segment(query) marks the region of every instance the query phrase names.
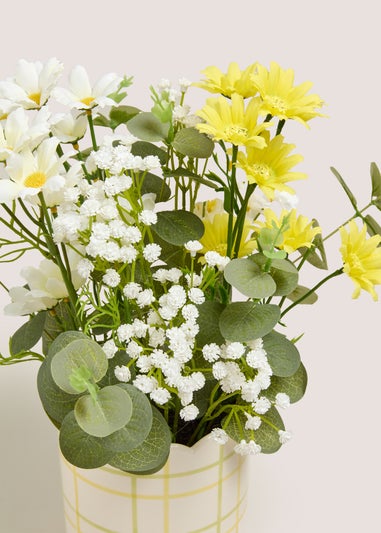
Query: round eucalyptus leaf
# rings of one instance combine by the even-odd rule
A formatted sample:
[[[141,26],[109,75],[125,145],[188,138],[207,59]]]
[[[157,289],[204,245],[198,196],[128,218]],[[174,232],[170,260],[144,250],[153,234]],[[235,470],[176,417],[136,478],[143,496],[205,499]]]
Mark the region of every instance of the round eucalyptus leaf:
[[[270,454],[276,452],[281,446],[278,431],[286,429],[285,428],[283,421],[277,410],[272,406],[264,415],[260,415],[262,420],[260,427],[255,432],[255,440],[261,447],[262,453]]]
[[[111,385],[99,390],[94,398],[89,394],[80,397],[76,402],[74,412],[76,420],[81,429],[92,436],[101,437],[105,437],[125,426],[131,418],[132,412],[132,401],[128,392],[117,385]]]
[[[220,316],[220,329],[224,338],[231,341],[235,341],[244,342],[263,337],[271,331],[277,323],[280,317],[280,310],[277,305],[269,304],[257,304],[250,301],[248,302],[234,302],[227,306]]]
[[[271,261],[271,265],[268,273],[272,278],[276,286],[276,288],[273,294],[279,296],[287,295],[296,288],[298,281],[299,273],[295,266],[289,260],[285,259],[273,258]],[[258,253],[250,256],[250,260],[254,262],[262,269],[268,260],[269,259],[262,254]]]
[[[66,331],[61,333],[54,339],[50,345],[47,355],[46,359],[51,359],[54,355],[60,351],[73,341],[82,339],[87,340],[89,337],[82,332],[75,330],[70,331]]]
[[[204,230],[204,226],[201,220],[197,215],[185,210],[175,210],[171,211],[162,211],[157,213],[157,223],[152,227],[161,239],[173,245],[180,246],[191,240],[198,240],[203,236]]]
[[[159,159],[161,164],[164,165],[168,162],[168,156],[167,152],[154,144],[146,141],[137,141],[131,145],[131,153],[136,156],[145,157],[151,155],[157,156]]]
[[[40,399],[44,409],[50,418],[59,423],[61,423],[67,414],[73,410],[79,395],[68,394],[58,387],[52,377],[50,369],[50,362],[46,360],[40,366],[37,376],[37,386]]]
[[[271,275],[261,270],[261,269],[255,262],[248,258],[237,258],[229,262],[224,269],[224,276],[227,282],[237,289],[242,294],[250,298],[260,299],[273,295],[277,289],[276,284]]]
[[[130,419],[124,427],[108,436],[104,438],[104,446],[115,453],[127,452],[139,446],[146,438],[151,430],[153,417],[151,405],[146,395],[132,385],[124,383],[117,385],[127,392],[132,400],[132,414]]]
[[[270,270],[271,275],[276,285],[275,295],[280,296],[288,295],[291,292],[296,288],[298,283],[299,273],[295,266],[291,262],[286,259],[273,259]]]
[[[171,195],[171,190],[167,183],[163,179],[156,175],[146,171],[142,180],[140,187],[140,192],[142,195],[148,193],[152,193],[156,194],[155,202],[164,202],[168,201]]]
[[[153,418],[151,430],[147,437],[139,446],[128,452],[115,454],[109,462],[110,465],[121,470],[137,474],[151,474],[161,469],[166,462],[169,455],[172,437],[171,432],[164,418],[156,408],[152,407],[153,413]]]
[[[108,463],[112,457],[113,453],[104,447],[101,439],[90,435],[82,430],[78,424],[75,418],[74,412],[70,412],[64,419],[60,430],[59,441],[61,452],[68,462],[80,468],[89,469],[101,467]]]
[[[142,112],[131,118],[127,123],[127,128],[133,135],[142,140],[151,142],[160,141],[167,137],[169,129],[169,123],[162,123],[152,112]]]
[[[223,344],[225,340],[220,331],[219,323],[221,314],[225,307],[222,303],[215,301],[208,300],[198,306],[199,315],[198,320],[199,328],[200,328],[196,338],[197,345],[202,348],[206,344],[212,343]]]
[[[193,158],[208,158],[212,155],[214,147],[214,142],[206,135],[200,132],[194,128],[190,127],[191,128],[183,128],[178,131],[175,136],[172,144],[175,150],[186,156]]]
[[[273,330],[271,333],[263,337],[263,346],[267,354],[267,358],[274,375],[280,377],[288,377],[293,375],[298,370],[300,363],[300,355],[295,345],[283,335]]]
[[[274,402],[278,393],[286,393],[289,397],[292,404],[300,400],[304,395],[306,390],[308,379],[307,373],[304,366],[301,362],[298,369],[291,377],[280,377],[273,375],[271,378],[271,385],[266,391],[266,397]]]
[[[80,388],[77,384],[74,388],[71,379],[72,376],[84,369],[88,370],[94,381],[97,382],[103,378],[107,371],[108,367],[108,360],[104,352],[98,343],[88,338],[73,341],[55,354],[51,361],[51,370],[53,378],[57,385],[64,391],[72,394],[76,394],[87,391],[87,387],[85,381]]]

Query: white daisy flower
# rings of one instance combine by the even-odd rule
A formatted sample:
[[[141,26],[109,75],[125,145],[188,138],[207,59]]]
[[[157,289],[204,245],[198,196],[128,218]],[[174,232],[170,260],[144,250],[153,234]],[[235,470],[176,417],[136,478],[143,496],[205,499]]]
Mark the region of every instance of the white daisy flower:
[[[103,108],[108,105],[113,105],[116,103],[108,96],[117,91],[122,78],[113,73],[106,74],[97,81],[93,87],[91,84],[87,72],[83,66],[77,65],[71,72],[69,78],[69,89],[61,88],[57,87],[53,92],[52,96],[61,103],[77,109],[90,109],[96,106]]]

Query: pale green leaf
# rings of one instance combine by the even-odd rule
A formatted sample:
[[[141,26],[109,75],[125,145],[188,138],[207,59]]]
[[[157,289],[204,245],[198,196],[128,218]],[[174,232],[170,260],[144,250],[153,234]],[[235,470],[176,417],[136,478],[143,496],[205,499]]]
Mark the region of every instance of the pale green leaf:
[[[234,302],[227,306],[220,316],[220,331],[226,340],[244,342],[256,339],[264,336],[270,332],[277,323],[280,317],[280,310],[277,305],[269,304],[258,304],[250,302]]]

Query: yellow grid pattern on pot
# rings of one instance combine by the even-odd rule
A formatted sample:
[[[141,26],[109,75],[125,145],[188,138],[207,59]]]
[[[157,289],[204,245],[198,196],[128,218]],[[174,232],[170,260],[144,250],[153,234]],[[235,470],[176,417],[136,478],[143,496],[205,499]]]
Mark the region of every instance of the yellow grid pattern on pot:
[[[157,473],[149,476],[137,476],[119,471],[108,466],[92,470],[85,470],[74,467],[62,458],[62,472],[65,514],[68,533],[231,533],[239,533],[239,524],[245,511],[247,491],[247,470],[244,459],[233,452],[231,443],[224,446],[219,446],[208,438],[195,451],[180,445],[172,445],[170,457],[164,468]]]

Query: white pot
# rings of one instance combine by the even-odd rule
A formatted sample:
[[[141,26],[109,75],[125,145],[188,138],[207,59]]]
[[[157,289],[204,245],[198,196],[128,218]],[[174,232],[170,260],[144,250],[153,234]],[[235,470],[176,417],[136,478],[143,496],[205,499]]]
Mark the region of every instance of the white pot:
[[[246,458],[238,455],[233,451],[234,444],[231,440],[225,446],[220,446],[206,436],[191,448],[177,444],[172,444],[169,459],[164,468],[155,474],[147,476],[137,476],[125,473],[108,466],[91,470],[87,470],[74,467],[62,458],[62,479],[67,533],[204,533],[218,533],[239,532],[239,524],[245,512],[248,484],[248,466]]]

